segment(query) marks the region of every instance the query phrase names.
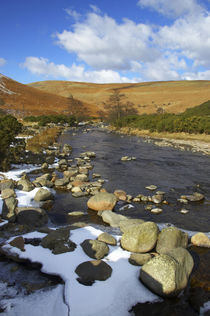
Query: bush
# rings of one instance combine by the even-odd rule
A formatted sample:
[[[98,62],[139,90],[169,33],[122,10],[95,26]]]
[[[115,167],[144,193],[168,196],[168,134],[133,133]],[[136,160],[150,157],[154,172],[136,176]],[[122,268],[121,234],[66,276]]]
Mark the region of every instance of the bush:
[[[38,122],[38,125],[41,126],[45,126],[50,123],[59,124],[69,124],[67,125],[72,126],[74,125],[76,120],[74,116],[72,115],[68,116],[61,114],[59,115],[51,115],[33,116],[28,116],[24,118],[24,121],[29,122]]]

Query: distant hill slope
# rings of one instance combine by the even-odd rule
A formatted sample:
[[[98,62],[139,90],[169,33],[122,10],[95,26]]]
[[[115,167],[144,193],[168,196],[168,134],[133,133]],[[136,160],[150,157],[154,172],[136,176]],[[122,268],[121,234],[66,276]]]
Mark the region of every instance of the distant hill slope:
[[[134,103],[140,114],[147,113],[152,113],[156,112],[158,108],[163,108],[166,112],[175,113],[183,112],[188,108],[196,106],[210,99],[210,81],[179,81],[157,82],[149,82],[130,84],[98,84],[63,81],[55,81],[47,81],[37,82],[29,84],[30,87],[38,88],[39,90],[47,92],[52,92],[58,95],[67,97],[71,95],[80,100],[89,104],[95,112],[103,108],[103,102],[107,100],[113,89],[117,89],[127,96],[128,100]]]
[[[20,83],[0,74],[0,109],[4,110],[8,113],[12,114],[16,116],[40,115],[47,114],[66,114],[70,112],[72,104],[66,97],[39,90],[35,88]]]

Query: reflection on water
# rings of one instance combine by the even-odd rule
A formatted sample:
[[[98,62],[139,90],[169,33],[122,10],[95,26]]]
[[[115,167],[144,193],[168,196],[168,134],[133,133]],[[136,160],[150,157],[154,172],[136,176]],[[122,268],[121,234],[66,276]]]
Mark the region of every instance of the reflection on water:
[[[73,148],[73,158],[78,157],[81,152],[88,151],[95,151],[96,157],[93,161],[94,167],[93,172],[100,173],[103,179],[107,180],[103,186],[111,193],[116,189],[121,189],[134,196],[140,193],[147,195],[154,194],[144,188],[148,185],[154,184],[162,191],[166,192],[165,199],[169,201],[169,205],[164,205],[162,214],[154,215],[144,209],[144,203],[139,204],[135,203],[135,208],[124,211],[116,211],[128,216],[150,220],[157,222],[165,222],[172,223],[180,227],[192,230],[209,231],[210,223],[209,219],[210,201],[210,178],[209,157],[205,156],[201,154],[164,147],[159,147],[153,144],[144,142],[143,139],[132,136],[122,136],[92,127],[88,133],[83,133],[81,128],[74,137],[70,131],[59,138],[60,144],[69,143]],[[55,203],[50,212],[52,223],[60,225],[74,221],[80,221],[82,218],[69,219],[68,212],[73,211],[84,211],[87,213],[82,219],[88,222],[100,223],[100,219],[94,212],[91,216],[87,211],[87,198],[72,198],[71,193],[61,192],[57,192]],[[196,191],[205,194],[205,201],[202,203],[198,203],[183,205],[177,202],[177,198],[184,194],[190,194]],[[123,162],[119,159],[124,155],[135,156],[137,160]],[[182,214],[179,212],[183,207],[188,209],[190,213]]]

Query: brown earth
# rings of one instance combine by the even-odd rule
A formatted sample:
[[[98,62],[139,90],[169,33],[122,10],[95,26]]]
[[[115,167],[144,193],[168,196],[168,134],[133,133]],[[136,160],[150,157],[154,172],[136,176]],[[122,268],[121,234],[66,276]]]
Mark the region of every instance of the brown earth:
[[[35,88],[20,83],[11,79],[0,74],[0,101],[3,100],[5,104],[0,104],[0,109],[4,110],[8,113],[19,117],[31,115],[59,114],[70,114],[72,110],[72,104],[70,100],[65,97],[39,90]],[[88,104],[84,104],[85,105],[88,109]],[[91,113],[91,109],[89,109]]]
[[[30,87],[34,87],[46,92],[52,92],[58,95],[67,97],[71,95],[80,100],[89,104],[95,112],[103,110],[103,104],[109,97],[116,88],[118,90],[126,96],[128,101],[133,102],[135,106],[140,114],[157,112],[157,108],[163,108],[166,112],[175,113],[184,112],[187,108],[196,106],[206,101],[210,100],[210,81],[178,81],[156,82],[149,82],[130,84],[101,84],[85,83],[65,81],[43,81],[29,84]]]

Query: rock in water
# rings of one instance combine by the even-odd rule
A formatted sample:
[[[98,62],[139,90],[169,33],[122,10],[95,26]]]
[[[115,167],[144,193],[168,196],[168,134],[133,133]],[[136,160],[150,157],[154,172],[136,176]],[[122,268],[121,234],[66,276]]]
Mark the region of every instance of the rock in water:
[[[53,194],[48,190],[43,188],[40,188],[37,192],[34,197],[34,200],[40,202],[40,201],[53,200],[54,198]]]
[[[157,294],[164,297],[176,296],[182,290],[187,286],[189,276],[193,268],[194,263],[192,257],[186,249],[180,247],[173,249],[166,254],[162,254],[155,257],[142,266],[140,273],[140,280],[150,289]]]
[[[90,198],[87,203],[88,208],[96,211],[113,210],[114,207],[117,201],[117,199],[115,195],[111,193],[104,192],[100,192]]]
[[[104,281],[108,279],[111,275],[112,273],[112,269],[108,264],[101,260],[94,260],[92,261],[87,261],[82,263],[77,267],[75,271],[79,277],[77,280],[81,283],[85,285],[91,285],[93,284],[95,280]]]
[[[174,248],[181,247],[186,248],[188,244],[188,237],[187,233],[183,232],[177,228],[175,227],[166,227],[168,228],[163,228],[161,232],[158,237],[157,243],[156,250],[158,253],[163,254]]]
[[[150,251],[155,247],[157,240],[159,230],[158,229],[157,225],[153,222],[145,222],[143,223],[138,225],[132,226],[127,230],[125,232],[122,236],[121,241],[121,245],[124,249],[132,252],[141,253],[145,253]]]
[[[18,207],[16,210],[16,219],[17,223],[23,225],[27,225],[37,227],[45,225],[48,221],[48,217],[46,211],[40,208],[30,207]]]
[[[112,227],[119,227],[122,220],[123,221],[127,220],[127,217],[120,214],[117,214],[111,211],[103,211],[101,215],[102,218],[104,222],[109,224]]]
[[[104,258],[104,256],[108,254],[109,250],[109,248],[106,243],[105,243],[101,241],[88,239],[86,240],[85,240],[80,244],[86,254],[90,257],[94,259],[100,259]]]
[[[192,236],[191,241],[192,244],[199,247],[205,247],[210,248],[210,240],[207,235],[201,232],[198,233]]]

